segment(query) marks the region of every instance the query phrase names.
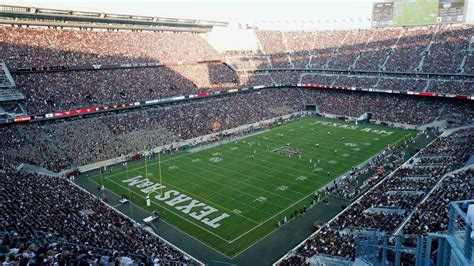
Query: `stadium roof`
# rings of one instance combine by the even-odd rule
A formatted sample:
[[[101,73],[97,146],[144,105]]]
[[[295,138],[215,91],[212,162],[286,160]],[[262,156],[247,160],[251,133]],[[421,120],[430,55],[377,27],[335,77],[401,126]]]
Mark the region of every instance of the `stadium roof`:
[[[20,6],[0,5],[0,24],[31,25],[42,26],[65,27],[94,28],[125,30],[162,31],[177,31],[203,33],[211,31],[214,26],[227,26],[228,22],[189,19],[185,19],[132,15],[115,14],[95,12],[66,10]]]

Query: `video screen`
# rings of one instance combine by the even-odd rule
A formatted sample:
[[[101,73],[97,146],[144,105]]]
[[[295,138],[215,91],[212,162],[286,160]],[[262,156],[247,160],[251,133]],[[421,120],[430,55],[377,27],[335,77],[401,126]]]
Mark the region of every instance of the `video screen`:
[[[465,0],[399,0],[395,1],[388,1],[373,4],[373,12],[372,27],[402,26],[425,25],[448,23],[463,23],[465,20]]]

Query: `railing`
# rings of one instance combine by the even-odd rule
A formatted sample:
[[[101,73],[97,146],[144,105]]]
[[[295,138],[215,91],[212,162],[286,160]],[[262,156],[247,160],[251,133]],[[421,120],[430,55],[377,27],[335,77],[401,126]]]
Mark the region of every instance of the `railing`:
[[[448,233],[452,238],[455,245],[462,250],[464,255],[468,261],[472,262],[473,244],[473,239],[471,238],[472,228],[472,224],[469,223],[467,219],[467,210],[470,205],[474,205],[474,200],[468,200],[464,201],[451,202],[451,207],[449,217]]]
[[[473,251],[471,234],[472,232],[472,225],[468,222],[466,213],[468,206],[474,204],[474,200],[461,201],[451,202],[449,226],[447,234],[431,233],[427,235],[382,235],[373,233],[359,234],[357,238],[356,251],[356,258],[373,265],[401,265],[406,263],[411,265],[420,266],[428,266],[432,265],[445,266],[462,266],[473,265],[474,261],[472,259]]]

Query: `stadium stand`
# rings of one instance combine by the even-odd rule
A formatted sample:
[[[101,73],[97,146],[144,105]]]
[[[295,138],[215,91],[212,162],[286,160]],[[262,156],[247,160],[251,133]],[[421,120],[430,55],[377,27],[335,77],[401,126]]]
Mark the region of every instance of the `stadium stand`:
[[[436,25],[438,26],[414,27],[402,29],[378,29],[362,30],[299,32],[286,32],[262,30],[257,31],[257,36],[262,46],[262,51],[271,58],[272,66],[276,68],[322,68],[346,70],[351,69],[358,70],[408,72],[445,73],[458,73],[461,69],[461,64],[469,48],[473,29],[473,25]]]
[[[95,104],[108,104],[161,98],[173,96],[190,94],[196,90],[195,85],[189,80],[167,68],[157,67],[155,68],[124,69],[93,71],[74,71],[51,73],[44,73],[22,74],[17,76],[17,83],[18,89],[26,95],[25,105],[31,113],[45,113],[60,110],[66,110],[83,107],[89,107]]]
[[[218,53],[201,36],[191,33],[150,32],[110,31],[95,31],[66,29],[62,30],[50,29],[6,27],[0,27],[0,34],[2,38],[3,48],[0,52],[0,56],[10,68],[68,65],[115,64],[152,62],[173,62],[186,61],[190,62],[219,59]]]
[[[375,120],[414,125],[429,123],[441,116],[451,122],[451,127],[472,123],[473,116],[463,116],[461,121],[455,113],[472,113],[470,103],[436,99],[417,99],[408,96],[366,93],[354,93],[343,91],[328,91],[283,89],[279,89],[267,89],[262,91],[178,104],[146,110],[131,110],[122,114],[106,113],[90,118],[54,122],[39,126],[34,124],[18,125],[1,128],[3,137],[3,156],[19,162],[26,162],[41,166],[57,172],[66,169],[72,165],[80,166],[140,151],[144,148],[149,149],[179,140],[189,139],[214,132],[212,121],[219,121],[220,131],[278,116],[304,110],[304,103],[318,105],[320,113],[357,117],[366,112],[373,112]],[[79,137],[76,132],[83,132]]]
[[[447,232],[449,218],[448,214],[449,208],[449,202],[459,200],[472,199],[474,196],[474,185],[471,180],[474,173],[474,169],[467,169],[457,173],[448,175],[447,175],[429,196],[418,208],[408,222],[403,228],[403,233],[410,234],[427,234],[428,232],[435,233],[435,232],[442,233]],[[448,155],[439,155],[431,157],[421,157],[419,162],[427,167],[434,165],[440,165],[444,164],[453,158]]]
[[[468,160],[473,148],[472,144],[474,136],[473,130],[459,130],[448,136],[439,138],[415,156],[412,162],[397,170],[363,196],[298,247],[296,256],[309,258],[315,256],[336,256],[355,260],[355,236],[361,232],[379,231],[389,234],[394,232],[403,222],[411,212],[415,210],[422,201],[424,197],[428,196],[431,190],[438,186],[437,190],[443,190],[438,184],[444,175],[462,166]],[[422,158],[446,155],[451,160],[445,160],[443,164],[431,164],[427,168]],[[301,258],[297,259],[290,257],[282,261],[279,265],[289,265],[293,261],[306,261]],[[417,224],[416,217],[425,215],[424,207],[420,209],[414,220]],[[464,185],[471,180],[461,179],[457,181]],[[443,208],[447,206],[445,201],[439,208]],[[430,217],[429,208],[425,216]],[[458,188],[463,191],[463,186]],[[423,225],[422,221],[417,223]],[[407,228],[412,228],[409,224]]]
[[[226,93],[201,99],[193,96],[182,101],[130,109],[28,123],[15,123],[0,126],[0,184],[5,197],[1,227],[1,246],[7,247],[0,260],[8,265],[40,263],[45,260],[50,264],[123,264],[138,263],[149,264],[194,265],[199,263],[64,178],[52,178],[17,171],[16,165],[30,164],[63,174],[78,167],[163,146],[279,116],[305,111],[305,104],[314,105],[318,114],[356,118],[369,112],[373,113],[372,122],[397,124],[413,128],[441,121],[447,121],[447,128],[457,128],[474,124],[474,111],[471,100],[345,90],[304,88],[296,84],[312,84],[384,90],[428,92],[474,96],[474,26],[468,24],[376,29],[303,31],[255,30],[261,50],[218,53],[200,34],[185,32],[148,32],[0,26],[0,57],[5,63],[0,64],[0,122],[27,114],[36,115],[89,107],[160,99],[229,89],[268,86],[273,88]],[[388,147],[364,166],[357,168],[325,189],[327,193],[349,201],[361,196],[336,217],[321,228],[279,264],[296,265],[307,263],[310,258],[332,256],[354,261],[356,255],[356,240],[359,233],[395,234],[399,230],[407,234],[443,233],[447,231],[449,201],[473,198],[472,169],[451,173],[466,164],[474,149],[474,134],[471,127],[440,136],[408,162],[404,163],[404,150]],[[352,182],[360,176],[375,173],[381,164],[387,172],[382,182],[375,175],[355,187]],[[114,69],[101,69],[95,65],[128,65]],[[71,70],[72,66],[94,66],[90,69]],[[153,62],[160,66],[132,66]],[[58,71],[50,71],[55,67],[66,67]]]
[[[46,262],[51,265],[56,263],[75,264],[122,263],[122,265],[130,265],[134,263],[157,264],[184,264],[195,265],[199,263],[186,256],[137,224],[111,208],[99,199],[80,189],[65,178],[50,178],[42,177],[32,174],[18,173],[9,167],[3,168],[0,174],[0,183],[2,188],[9,188],[4,190],[3,212],[0,230],[3,234],[1,244],[8,247],[8,252],[4,253],[8,259],[6,263],[42,264]],[[12,239],[24,239],[18,243]],[[39,235],[40,240],[32,238]]]
[[[240,82],[245,86],[284,84],[289,84],[308,83],[332,86],[341,86],[363,88],[370,88],[388,90],[404,91],[433,92],[463,95],[470,95],[474,93],[474,81],[448,78],[439,79],[414,77],[381,77],[378,75],[351,75],[329,74],[322,74],[303,72],[293,70],[288,71],[260,71],[253,74],[240,74]]]

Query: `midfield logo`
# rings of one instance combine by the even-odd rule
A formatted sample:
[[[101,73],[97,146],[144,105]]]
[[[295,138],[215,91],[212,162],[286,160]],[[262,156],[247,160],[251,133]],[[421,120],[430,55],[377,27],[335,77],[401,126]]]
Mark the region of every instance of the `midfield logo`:
[[[285,156],[296,156],[301,154],[301,153],[297,148],[288,146],[285,146],[278,148],[272,151]]]

